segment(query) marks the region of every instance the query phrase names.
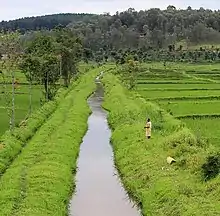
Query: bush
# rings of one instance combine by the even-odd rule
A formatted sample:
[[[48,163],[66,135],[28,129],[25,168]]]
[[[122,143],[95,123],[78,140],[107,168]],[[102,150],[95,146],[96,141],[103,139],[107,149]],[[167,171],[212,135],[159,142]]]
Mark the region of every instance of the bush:
[[[203,164],[202,167],[204,177],[205,181],[209,180],[213,178],[214,178],[220,174],[220,153],[217,153],[219,154],[209,156],[207,159],[206,163]]]

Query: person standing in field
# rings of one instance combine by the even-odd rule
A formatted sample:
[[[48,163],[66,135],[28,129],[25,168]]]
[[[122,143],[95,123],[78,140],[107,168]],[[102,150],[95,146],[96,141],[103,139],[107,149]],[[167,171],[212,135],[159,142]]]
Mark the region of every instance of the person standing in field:
[[[145,128],[146,130],[146,135],[147,139],[150,139],[151,137],[151,132],[152,124],[149,118],[148,117]]]

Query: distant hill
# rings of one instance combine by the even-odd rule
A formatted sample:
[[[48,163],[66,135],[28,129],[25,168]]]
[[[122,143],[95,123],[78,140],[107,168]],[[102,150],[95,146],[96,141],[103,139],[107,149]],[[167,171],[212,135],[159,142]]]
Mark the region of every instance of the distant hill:
[[[126,49],[131,50],[137,50],[141,53],[146,51],[166,49],[173,50],[177,50],[188,49],[188,47],[195,47],[200,50],[202,44],[209,45],[220,45],[220,11],[212,10],[201,8],[198,10],[189,7],[185,10],[176,8],[170,4],[164,11],[157,8],[153,8],[148,10],[143,10],[137,11],[132,8],[122,12],[117,12],[112,16],[107,13],[102,15],[88,14],[76,14],[72,13],[62,14],[58,14],[18,19],[13,21],[4,22],[0,22],[0,30],[10,30],[14,31],[19,29],[22,34],[30,30],[34,31],[41,29],[53,29],[55,26],[60,25],[67,26],[73,30],[82,40],[84,47],[98,53],[108,53],[111,51],[121,51]]]
[[[61,25],[65,26],[71,23],[78,22],[80,21],[85,22],[89,19],[89,20],[96,16],[97,15],[91,14],[83,14],[85,13],[79,14],[70,13],[66,13],[64,14],[57,14],[41,16],[33,17],[27,17],[19,19],[7,21],[4,21],[0,22],[0,29],[5,31],[6,30],[13,30],[11,31],[19,30],[23,33],[30,30],[49,29],[53,29],[56,25]]]

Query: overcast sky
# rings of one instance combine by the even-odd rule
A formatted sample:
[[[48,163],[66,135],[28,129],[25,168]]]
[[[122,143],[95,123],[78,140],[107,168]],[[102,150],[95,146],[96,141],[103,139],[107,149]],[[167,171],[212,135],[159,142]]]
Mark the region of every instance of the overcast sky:
[[[118,11],[126,10],[130,7],[134,8],[137,10],[144,9],[148,9],[154,7],[165,8],[169,5],[173,5],[179,8],[185,8],[190,5],[191,7],[196,8],[202,7],[206,8],[215,9],[220,9],[220,0],[0,0],[0,20],[7,20],[29,16],[43,15],[47,14],[60,13],[64,13],[68,12],[73,13],[79,12],[96,13],[110,12],[112,14]]]

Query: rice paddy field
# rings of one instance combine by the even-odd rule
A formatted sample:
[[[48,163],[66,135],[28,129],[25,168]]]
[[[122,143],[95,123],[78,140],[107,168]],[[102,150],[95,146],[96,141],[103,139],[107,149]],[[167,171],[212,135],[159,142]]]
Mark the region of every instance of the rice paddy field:
[[[195,64],[180,64],[171,63],[164,68],[164,64],[155,63],[151,64],[143,64],[142,69],[138,77],[137,84],[137,91],[147,100],[153,101],[159,105],[173,116],[182,120],[197,136],[206,140],[215,145],[220,147],[220,137],[219,133],[220,127],[220,64],[197,65]]]
[[[18,125],[21,121],[25,119],[29,112],[29,106],[30,102],[29,97],[29,86],[24,74],[20,72],[16,72],[15,75],[15,79],[18,83],[15,89],[15,125]],[[10,111],[12,95],[12,85],[10,84],[11,80],[8,76],[6,85],[3,80],[3,78],[0,74],[0,136],[7,130],[9,129],[9,124],[10,118],[8,114]],[[40,99],[42,96],[42,87],[38,85],[33,85],[32,90],[32,109],[33,111],[37,109],[41,106],[40,103]],[[8,104],[7,106],[7,102],[8,100]]]

